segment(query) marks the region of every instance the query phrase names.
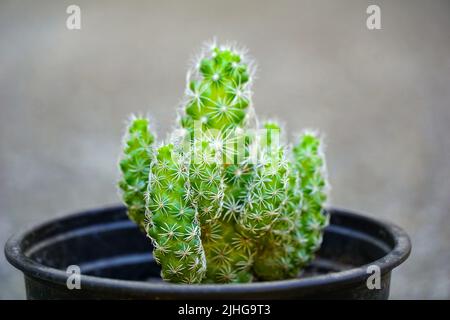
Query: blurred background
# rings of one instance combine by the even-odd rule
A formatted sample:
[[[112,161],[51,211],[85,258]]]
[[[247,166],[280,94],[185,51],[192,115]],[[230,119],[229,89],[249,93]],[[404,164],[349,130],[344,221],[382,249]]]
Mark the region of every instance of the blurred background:
[[[260,0],[194,1],[10,1],[0,0],[0,243],[23,227],[75,211],[119,202],[115,184],[118,175],[116,166],[125,120],[131,112],[150,113],[161,139],[174,125],[175,110],[182,96],[189,59],[196,53],[204,41],[217,36],[219,41],[235,40],[246,46],[259,65],[254,91],[254,107],[261,118],[279,118],[291,135],[306,127],[320,129],[326,136],[329,172],[332,188],[330,205],[357,210],[377,218],[387,219],[403,227],[412,236],[413,250],[410,259],[393,273],[391,298],[450,298],[450,1],[431,0],[351,1],[264,1]],[[0,298],[25,298],[22,275],[0,255]],[[66,27],[66,7],[74,3],[81,7],[81,30],[70,31]],[[371,3],[381,6],[381,30],[368,30],[366,9]]]

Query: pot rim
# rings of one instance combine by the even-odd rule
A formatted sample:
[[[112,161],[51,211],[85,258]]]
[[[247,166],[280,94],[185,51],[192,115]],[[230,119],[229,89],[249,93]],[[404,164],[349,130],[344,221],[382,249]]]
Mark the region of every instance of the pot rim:
[[[318,287],[334,285],[336,287],[342,286],[368,279],[367,266],[376,265],[380,268],[381,275],[388,273],[407,259],[411,251],[411,241],[405,231],[396,225],[386,221],[372,218],[368,216],[355,213],[350,210],[332,207],[327,210],[342,215],[359,219],[369,223],[376,224],[385,230],[395,241],[394,247],[389,253],[377,260],[348,270],[310,277],[271,281],[264,281],[239,284],[177,284],[165,282],[161,283],[106,278],[81,274],[82,288],[100,291],[112,291],[119,290],[124,293],[169,293],[190,294],[212,292],[231,293],[244,291],[249,292],[274,292],[281,289],[285,290],[291,288]],[[26,229],[10,237],[6,243],[4,251],[7,259],[12,265],[23,272],[25,276],[35,278],[59,285],[66,286],[68,275],[64,270],[49,267],[37,262],[26,256],[21,245],[28,234],[49,224],[60,222],[77,214],[71,214],[44,222],[40,224]],[[123,206],[109,206],[102,210],[117,210]],[[92,210],[85,210],[78,213],[86,213]]]

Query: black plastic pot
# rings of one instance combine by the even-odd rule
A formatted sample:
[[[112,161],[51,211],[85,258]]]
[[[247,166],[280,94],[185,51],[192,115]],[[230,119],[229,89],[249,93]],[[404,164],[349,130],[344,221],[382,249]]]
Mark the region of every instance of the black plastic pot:
[[[150,242],[127,217],[123,206],[103,209],[87,211],[50,221],[12,237],[6,244],[5,253],[9,262],[24,273],[27,298],[32,299],[213,299],[239,299],[243,298],[258,299],[308,298],[339,299],[388,299],[391,271],[409,257],[411,247],[407,234],[397,226],[341,210],[333,209],[328,210],[331,215],[331,222],[325,233],[322,247],[316,258],[303,274],[296,279],[246,284],[190,285],[179,285],[162,282],[159,273],[159,269],[151,254],[152,248]],[[69,290],[66,284],[68,277],[66,270],[69,265],[78,265],[81,270],[81,289]],[[377,265],[381,272],[381,288],[369,289],[366,283],[372,271],[368,265]]]

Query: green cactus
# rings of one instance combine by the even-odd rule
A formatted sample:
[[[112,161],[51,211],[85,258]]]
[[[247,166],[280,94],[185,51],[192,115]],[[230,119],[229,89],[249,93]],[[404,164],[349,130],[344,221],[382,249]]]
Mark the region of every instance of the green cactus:
[[[191,161],[191,171],[192,184],[197,195],[210,194],[210,199],[203,197],[203,201],[193,201],[198,211],[202,228],[202,239],[204,246],[207,264],[207,272],[204,282],[247,282],[252,280],[251,267],[253,254],[251,241],[239,230],[236,214],[239,210],[238,199],[244,191],[241,177],[230,178],[230,164],[238,169],[243,166],[235,165],[235,149],[241,137],[232,129],[244,127],[247,117],[247,110],[251,102],[250,90],[252,70],[247,59],[231,47],[220,48],[213,44],[209,46],[200,58],[196,69],[191,71],[186,92],[186,103],[185,112],[180,124],[192,134],[193,143],[201,148],[195,148],[196,153],[193,157],[196,161]],[[197,176],[203,177],[211,182],[201,181]],[[231,163],[222,165],[228,157]],[[208,162],[204,158],[216,160]]]
[[[280,141],[281,127],[274,122],[267,122],[258,132],[250,125],[253,115],[251,92],[253,65],[247,57],[233,46],[218,46],[214,44],[206,48],[189,74],[180,122],[176,137],[155,152],[152,148],[153,137],[148,129],[148,120],[142,118],[134,119],[129,126],[123,158],[120,164],[122,178],[119,183],[130,218],[146,231],[154,246],[154,256],[161,265],[163,279],[179,283],[212,283],[249,282],[253,280],[272,280],[296,277],[300,271],[313,257],[321,243],[323,230],[328,222],[323,206],[326,199],[327,184],[324,158],[320,139],[315,133],[305,132],[289,154],[289,148]]]
[[[188,86],[186,90],[186,102],[185,114],[181,121],[182,127],[192,129],[195,121],[199,121],[204,129],[214,129],[222,131],[229,128],[234,128],[242,125],[246,116],[246,110],[250,103],[250,90],[249,83],[251,79],[251,70],[248,60],[241,54],[231,47],[221,48],[212,43],[198,60],[198,62],[195,67],[188,75]]]
[[[124,154],[119,164],[122,173],[122,177],[119,183],[119,188],[122,190],[123,200],[128,208],[128,214],[131,220],[138,224],[143,231],[145,228],[144,224],[146,207],[144,195],[147,190],[150,165],[153,154],[152,145],[154,141],[154,137],[150,131],[148,118],[138,117],[133,116],[130,121],[124,140]]]
[[[254,265],[255,274],[262,280],[273,280],[296,277],[300,269],[312,260],[314,252],[321,246],[323,228],[328,224],[327,217],[322,206],[326,200],[326,193],[327,189],[325,161],[321,149],[321,142],[318,136],[311,132],[306,132],[301,135],[299,143],[295,146],[293,151],[294,157],[289,169],[287,200],[280,216],[263,239],[261,248]]]
[[[271,228],[281,215],[287,201],[288,179],[287,162],[284,153],[284,149],[272,140],[279,135],[280,129],[278,125],[274,123],[268,123],[263,126],[266,133],[260,143],[260,153],[251,181],[247,186],[243,212],[241,216],[240,223],[242,227],[250,237],[258,238],[265,235]]]
[[[301,216],[299,226],[300,233],[305,236],[306,241],[305,256],[312,258],[312,254],[321,246],[323,230],[328,223],[328,216],[324,212],[323,205],[327,198],[328,185],[326,173],[326,165],[321,142],[316,133],[307,131],[301,137],[299,142],[295,147],[293,151],[295,159],[296,170],[300,177],[301,185],[300,187],[303,192],[303,199]]]
[[[154,248],[153,255],[162,268],[161,274],[163,279],[173,282],[192,283],[197,283],[202,280],[206,269],[205,255],[200,237],[200,228],[198,223],[196,211],[190,206],[191,194],[189,182],[189,164],[187,156],[175,149],[172,143],[159,148],[157,154],[155,162],[151,167],[151,173],[149,178],[148,191],[146,195],[147,205],[149,212],[149,222],[146,229],[147,233],[153,242]]]

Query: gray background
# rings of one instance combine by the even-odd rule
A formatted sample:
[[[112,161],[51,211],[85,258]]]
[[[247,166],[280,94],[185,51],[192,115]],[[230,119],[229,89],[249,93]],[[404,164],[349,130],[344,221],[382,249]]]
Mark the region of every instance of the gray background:
[[[367,2],[363,1],[137,1],[75,1],[0,1],[0,244],[20,228],[73,211],[119,202],[115,186],[117,174],[116,163],[124,121],[131,112],[149,113],[158,129],[160,137],[164,137],[174,123],[174,111],[181,98],[189,59],[205,40],[216,36],[221,40],[235,40],[248,47],[260,66],[254,90],[255,107],[260,117],[276,117],[284,122],[288,131],[294,133],[305,127],[320,128],[327,136],[327,152],[332,191],[331,204],[361,211],[376,217],[390,220],[404,227],[412,237],[413,249],[411,258],[393,273],[392,298],[450,298],[450,212],[450,1],[369,1],[382,7],[382,30],[370,31],[365,26]],[[0,298],[24,298],[22,277],[0,256]],[[66,7],[74,2],[82,8],[82,31],[70,31],[65,28]]]

